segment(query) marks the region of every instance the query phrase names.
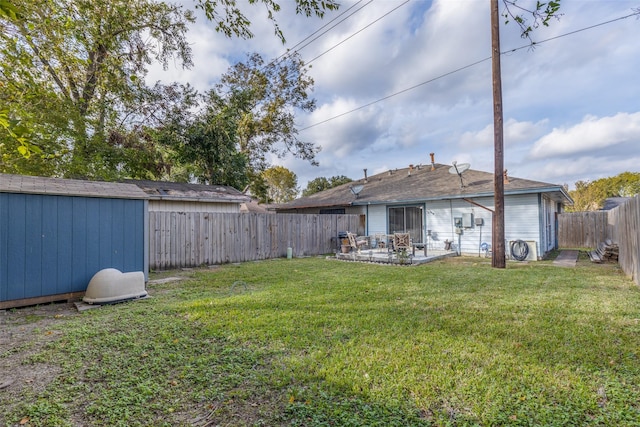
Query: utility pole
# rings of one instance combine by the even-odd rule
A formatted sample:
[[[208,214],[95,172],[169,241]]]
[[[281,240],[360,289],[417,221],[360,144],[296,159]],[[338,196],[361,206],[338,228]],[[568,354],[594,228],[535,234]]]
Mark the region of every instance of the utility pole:
[[[506,268],[504,221],[504,186],[503,175],[504,163],[503,148],[504,144],[503,139],[503,117],[502,98],[500,52],[500,37],[499,32],[500,18],[498,4],[498,0],[491,0],[491,25],[492,47],[492,72],[494,115],[494,208],[492,223],[492,267],[497,268]]]

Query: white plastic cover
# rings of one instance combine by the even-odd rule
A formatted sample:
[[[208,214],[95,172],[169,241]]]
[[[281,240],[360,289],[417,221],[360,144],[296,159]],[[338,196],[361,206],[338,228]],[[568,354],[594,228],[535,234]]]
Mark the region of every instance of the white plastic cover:
[[[139,298],[148,296],[145,287],[144,272],[133,272],[123,273],[116,269],[112,268],[108,268],[99,271],[93,276],[88,285],[83,301],[90,304],[104,304]]]

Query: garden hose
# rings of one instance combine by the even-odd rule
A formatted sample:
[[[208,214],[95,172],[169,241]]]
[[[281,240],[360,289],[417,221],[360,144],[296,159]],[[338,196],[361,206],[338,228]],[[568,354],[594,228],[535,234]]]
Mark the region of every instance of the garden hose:
[[[513,258],[518,261],[522,261],[526,259],[528,255],[529,251],[528,245],[525,241],[521,240],[516,240],[511,243],[511,254]]]

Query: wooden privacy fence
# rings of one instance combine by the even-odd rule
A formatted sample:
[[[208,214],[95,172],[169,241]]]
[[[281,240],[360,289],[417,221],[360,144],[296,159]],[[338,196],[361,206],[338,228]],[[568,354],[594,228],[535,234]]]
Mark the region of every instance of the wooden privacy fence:
[[[610,239],[619,245],[619,256],[618,261],[624,272],[635,280],[636,284],[640,285],[640,196],[636,196],[625,203],[609,211],[609,225],[611,232]]]
[[[640,286],[640,196],[637,196],[609,211],[570,213],[565,213],[558,216],[558,235],[560,248],[590,247],[595,248],[602,241],[608,239],[619,245],[619,256],[618,261],[624,272]]]
[[[364,234],[364,222],[359,215],[266,214],[252,213],[159,212],[149,212],[149,268],[159,270],[275,258],[286,256],[288,248],[292,249],[292,256],[317,255],[336,251],[338,233],[345,230]]]
[[[574,248],[587,247],[591,248],[595,247],[609,236],[608,229],[608,211],[593,211],[589,212],[562,213],[558,217],[558,246],[561,248]]]

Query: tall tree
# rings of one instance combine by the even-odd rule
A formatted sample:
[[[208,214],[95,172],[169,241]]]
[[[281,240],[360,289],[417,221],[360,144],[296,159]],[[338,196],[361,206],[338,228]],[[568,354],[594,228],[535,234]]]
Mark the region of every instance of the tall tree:
[[[595,211],[603,208],[606,199],[612,197],[631,197],[640,194],[640,173],[636,172],[624,172],[613,177],[602,178],[591,182],[577,181],[575,184],[576,189],[569,192],[574,201],[574,205],[567,210],[577,212],[584,211]]]
[[[158,61],[166,66],[175,57],[186,66],[191,65],[191,49],[185,38],[188,23],[193,21],[192,14],[178,6],[147,0],[25,0],[15,4],[16,14],[0,14],[0,74],[4,83],[0,86],[0,98],[13,113],[12,119],[20,122],[30,130],[28,138],[30,144],[40,150],[55,167],[51,174],[72,176],[103,177],[113,153],[109,143],[109,129],[119,127],[124,116],[135,114],[135,107],[145,88],[143,79],[151,62]],[[31,154],[31,147],[20,148],[19,143],[3,137],[7,152],[13,148],[21,154]]]
[[[324,177],[319,177],[312,180],[308,182],[307,187],[302,191],[302,196],[308,196],[343,184],[348,183],[353,181],[352,179],[347,177],[343,175],[333,176],[328,179]]]
[[[297,175],[285,167],[279,166],[274,166],[264,171],[262,175],[268,187],[267,193],[269,202],[278,203],[284,203],[293,200],[298,193],[297,182]]]
[[[149,0],[28,0],[22,1],[0,0],[0,146],[0,171],[7,172],[114,179],[118,175],[161,176],[170,165],[163,163],[154,167],[150,163],[154,158],[159,162],[167,157],[166,147],[154,146],[148,121],[143,125],[131,125],[131,117],[143,117],[147,113],[137,109],[148,100],[149,89],[143,83],[147,65],[157,60],[166,66],[169,60],[176,59],[185,66],[191,65],[191,52],[185,37],[187,26],[194,19],[190,12],[168,2]],[[196,7],[202,8],[209,19],[215,22],[217,30],[227,36],[252,37],[251,24],[234,0],[195,0]],[[274,118],[273,131],[281,134],[274,139],[284,140],[288,150],[306,158],[313,158],[314,147],[288,137],[293,133],[285,128],[288,119],[281,114]],[[296,13],[308,16],[323,16],[326,11],[339,9],[336,0],[296,0]],[[281,6],[274,0],[250,0],[249,5],[262,4],[278,38],[285,41],[276,19]],[[255,133],[243,132],[246,143],[266,130],[267,123],[262,122]],[[243,122],[250,127],[250,118]]]
[[[276,61],[266,64],[261,56],[257,54],[250,55],[245,62],[236,63],[223,77],[220,84],[216,86],[217,93],[236,109],[244,111],[238,122],[238,141],[240,151],[246,155],[253,170],[262,171],[268,167],[269,161],[267,157],[270,152],[280,158],[289,154],[317,165],[315,156],[320,149],[312,143],[299,140],[294,120],[296,111],[312,112],[315,108],[315,101],[309,94],[313,85],[313,79],[307,75],[307,70],[298,54],[294,53]]]
[[[176,154],[174,161],[189,178],[212,183],[231,185],[240,189],[249,182],[252,194],[262,200],[269,199],[262,174],[269,166],[271,154],[281,157],[290,154],[310,161],[315,164],[315,155],[319,149],[311,143],[298,140],[294,120],[295,109],[312,111],[316,102],[308,96],[313,82],[306,74],[305,66],[296,54],[268,64],[256,53],[248,57],[247,61],[236,64],[222,77],[221,82],[202,97],[203,112],[195,114],[195,118],[177,115],[170,126],[163,128],[160,133],[162,143]]]
[[[171,125],[161,129],[158,140],[173,151],[174,155],[175,165],[182,166],[181,174],[186,172],[186,176],[181,176],[176,180],[189,180],[194,179],[202,183],[228,185],[242,190],[249,182],[249,177],[247,159],[245,155],[238,151],[237,136],[239,116],[243,113],[231,106],[214,91],[210,91],[205,97],[206,109],[192,118],[186,117],[175,119]]]

